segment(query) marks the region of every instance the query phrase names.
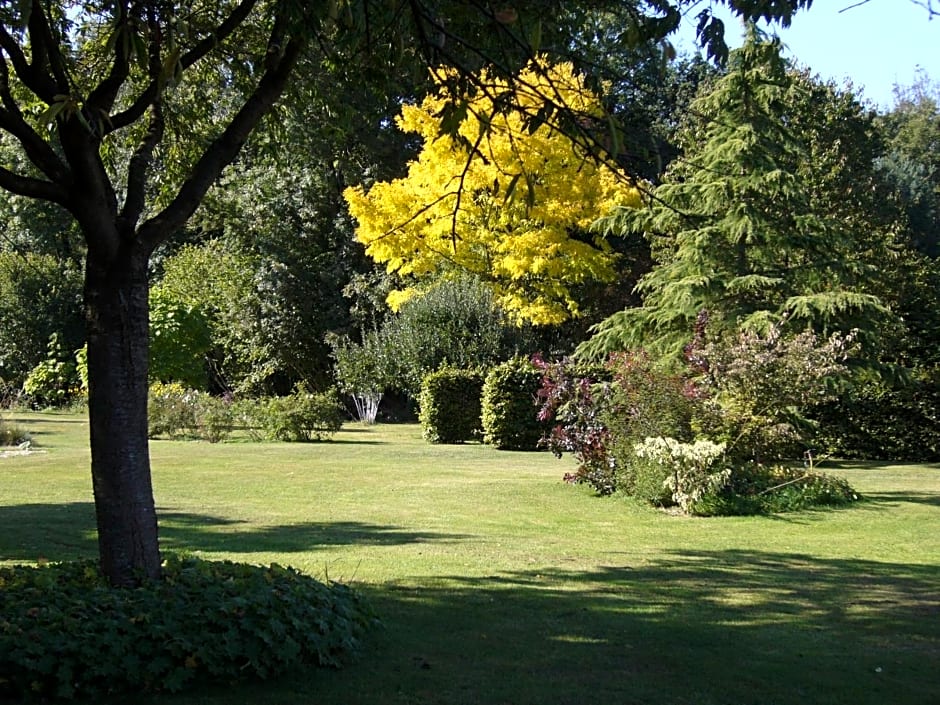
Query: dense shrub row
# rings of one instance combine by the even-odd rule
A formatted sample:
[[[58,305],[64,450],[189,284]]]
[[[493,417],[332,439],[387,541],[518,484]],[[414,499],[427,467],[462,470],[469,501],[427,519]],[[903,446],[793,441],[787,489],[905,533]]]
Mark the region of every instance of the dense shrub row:
[[[169,384],[157,383],[150,387],[148,416],[150,437],[198,438],[212,442],[223,440],[237,427],[246,429],[254,440],[305,441],[328,439],[340,429],[343,419],[343,409],[334,390],[320,393],[312,393],[301,387],[289,396],[242,400],[237,402],[198,391],[187,389],[176,383]]]
[[[321,583],[292,569],[274,565],[264,567],[169,556],[164,566],[164,580],[132,589],[109,588],[92,561],[0,569],[0,699],[53,699],[94,698],[111,694],[174,691],[205,682],[227,683],[248,678],[271,678],[301,664],[339,666],[358,651],[362,634],[374,623],[374,617],[357,595],[342,585]]]
[[[531,361],[522,357],[515,357],[493,368],[487,375],[482,391],[482,423],[485,441],[499,449],[512,450],[536,450],[546,427],[535,415],[535,404],[540,384],[541,374]]]
[[[432,442],[457,443],[479,438],[501,450],[537,450],[542,436],[548,427],[536,417],[536,400],[542,375],[531,361],[523,357],[516,357],[494,367],[484,376],[476,370],[459,370],[447,367],[425,376],[420,399],[419,419],[422,424],[425,438]]]

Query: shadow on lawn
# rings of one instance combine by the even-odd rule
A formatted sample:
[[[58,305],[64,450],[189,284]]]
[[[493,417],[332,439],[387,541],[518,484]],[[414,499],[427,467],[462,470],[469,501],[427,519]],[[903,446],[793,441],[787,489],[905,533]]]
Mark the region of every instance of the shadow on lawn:
[[[907,503],[924,504],[937,507],[940,507],[940,494],[932,493],[902,492],[883,491],[872,493],[865,493],[864,499],[875,503],[881,505],[895,506],[899,503]]]
[[[826,705],[846,704],[911,705],[940,701],[940,600],[939,568],[759,551],[731,550],[671,553],[639,566],[606,566],[582,572],[553,568],[496,575],[482,579],[455,577],[427,586],[377,586],[365,588],[387,624],[361,665],[351,666],[348,673],[316,675],[319,704],[377,705],[388,702],[469,704],[482,703],[544,704],[639,703]],[[279,702],[297,702],[288,695],[300,686],[290,681]],[[360,667],[370,675],[357,677]]]
[[[905,565],[850,559],[828,559],[773,551],[729,550],[669,552],[642,564],[601,566],[589,571],[568,571],[558,568],[502,573],[482,578],[434,578],[420,584],[360,585],[383,619],[384,629],[372,635],[362,660],[339,671],[304,671],[275,683],[253,684],[154,701],[164,705],[297,705],[310,702],[312,692],[318,705],[383,705],[387,703],[467,705],[807,705],[918,705],[940,702],[940,595],[940,570],[935,566]]]
[[[266,552],[298,552],[329,546],[352,545],[397,545],[413,543],[450,542],[471,538],[466,535],[408,531],[398,527],[358,522],[313,522],[257,527],[238,520],[202,514],[158,510],[161,546],[171,550],[243,553]],[[91,501],[62,504],[31,504],[0,507],[0,560],[36,561],[39,557],[54,561],[97,556],[95,511]]]
[[[307,522],[259,527],[244,527],[243,522],[195,514],[159,510],[161,545],[167,549],[249,553],[258,552],[289,553],[306,551],[322,547],[346,545],[366,545],[389,546],[416,543],[449,542],[470,538],[466,535],[408,531],[398,527],[360,522]],[[229,527],[221,531],[213,527]]]

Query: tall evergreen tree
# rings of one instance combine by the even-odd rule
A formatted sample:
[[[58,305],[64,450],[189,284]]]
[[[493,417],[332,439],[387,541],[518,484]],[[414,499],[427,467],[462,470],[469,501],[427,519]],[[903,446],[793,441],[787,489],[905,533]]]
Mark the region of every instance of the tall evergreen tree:
[[[699,312],[708,311],[711,331],[746,329],[761,330],[784,319],[823,330],[842,330],[858,326],[867,329],[888,311],[874,292],[876,265],[887,257],[886,239],[851,216],[852,208],[838,205],[841,199],[856,203],[837,167],[846,157],[848,147],[828,142],[829,122],[806,112],[814,97],[806,80],[796,80],[781,57],[779,39],[769,39],[751,25],[744,46],[731,55],[729,71],[691,105],[691,118],[683,129],[684,157],[674,162],[644,209],[623,209],[603,223],[613,233],[644,232],[650,240],[657,266],[638,283],[644,305],[618,312],[594,328],[594,337],[578,349],[582,355],[600,355],[611,350],[642,346],[664,354],[677,354],[689,337]],[[826,144],[837,153],[825,154]]]

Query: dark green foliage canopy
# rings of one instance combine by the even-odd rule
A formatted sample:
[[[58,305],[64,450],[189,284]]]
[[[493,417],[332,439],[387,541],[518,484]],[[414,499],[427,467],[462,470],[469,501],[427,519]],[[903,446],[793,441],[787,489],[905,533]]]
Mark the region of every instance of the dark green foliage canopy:
[[[700,312],[707,309],[713,332],[740,329],[766,330],[771,324],[786,320],[823,330],[872,329],[889,312],[876,294],[879,268],[891,255],[873,197],[870,121],[856,103],[791,72],[781,58],[779,40],[768,40],[752,26],[745,46],[731,55],[729,71],[691,105],[691,115],[681,133],[684,156],[673,164],[643,210],[624,209],[603,224],[612,233],[643,232],[650,240],[657,265],[638,284],[644,306],[617,313],[595,328],[595,337],[580,349],[591,356],[639,345],[673,355],[682,349]]]

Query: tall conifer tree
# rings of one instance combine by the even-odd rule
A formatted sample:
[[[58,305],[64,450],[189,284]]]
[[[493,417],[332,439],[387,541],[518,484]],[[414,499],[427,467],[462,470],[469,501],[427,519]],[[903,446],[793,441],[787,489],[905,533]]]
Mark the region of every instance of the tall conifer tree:
[[[623,209],[603,223],[608,230],[619,233],[643,232],[649,237],[657,265],[637,285],[644,305],[616,313],[594,328],[595,336],[580,348],[581,354],[598,355],[611,350],[642,346],[664,354],[677,354],[688,340],[700,311],[708,311],[711,333],[742,329],[761,330],[783,320],[825,331],[868,328],[888,312],[872,288],[876,266],[887,255],[886,239],[832,207],[832,201],[849,195],[822,192],[829,180],[812,141],[814,131],[796,111],[807,104],[807,82],[795,79],[780,55],[779,39],[769,39],[751,25],[744,46],[732,54],[728,72],[692,103],[690,118],[682,133],[684,157],[674,163],[644,209]]]

